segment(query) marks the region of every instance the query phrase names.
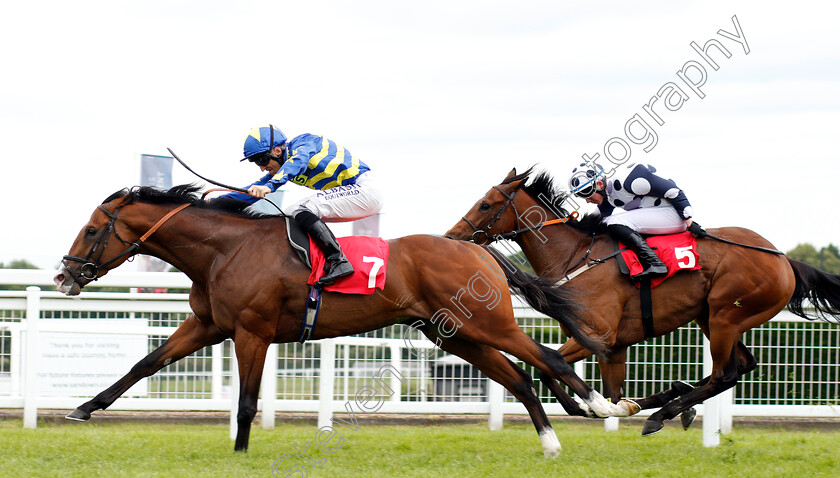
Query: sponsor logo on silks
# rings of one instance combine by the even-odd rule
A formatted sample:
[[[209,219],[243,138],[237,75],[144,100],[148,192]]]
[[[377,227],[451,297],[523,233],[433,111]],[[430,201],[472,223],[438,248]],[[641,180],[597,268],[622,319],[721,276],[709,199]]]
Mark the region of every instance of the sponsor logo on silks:
[[[300,185],[305,185],[305,184],[308,179],[307,175],[301,174],[292,179],[292,183],[293,182]]]
[[[325,190],[323,190],[317,193],[317,197],[325,197],[325,199],[332,199],[338,197],[342,197],[360,194],[359,187],[356,183],[342,186],[338,186]]]
[[[345,197],[353,196],[361,194],[359,190],[354,190],[345,192],[322,194],[324,193],[319,193],[318,198],[328,201]]]

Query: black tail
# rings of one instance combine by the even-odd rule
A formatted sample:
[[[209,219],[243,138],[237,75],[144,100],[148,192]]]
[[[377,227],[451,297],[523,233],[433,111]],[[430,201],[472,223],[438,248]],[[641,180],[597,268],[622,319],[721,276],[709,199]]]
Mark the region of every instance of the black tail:
[[[605,343],[602,337],[588,324],[583,321],[578,314],[580,308],[575,299],[575,294],[569,289],[562,289],[554,286],[553,280],[533,276],[520,270],[500,252],[490,246],[483,246],[494,258],[499,264],[504,272],[510,286],[518,290],[529,305],[536,310],[557,320],[572,336],[580,345],[602,358],[605,354]]]
[[[805,263],[788,258],[793,269],[796,281],[794,293],[787,307],[791,312],[801,317],[811,320],[817,319],[827,321],[840,322],[840,275],[830,274]],[[803,303],[806,298],[814,307],[814,314],[810,314],[804,310]]]

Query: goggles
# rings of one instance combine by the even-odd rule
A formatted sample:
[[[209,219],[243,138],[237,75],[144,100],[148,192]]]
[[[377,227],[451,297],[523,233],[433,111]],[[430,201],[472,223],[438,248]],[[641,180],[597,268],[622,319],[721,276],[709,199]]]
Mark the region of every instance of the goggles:
[[[248,158],[248,161],[256,164],[261,167],[267,166],[271,159],[277,159],[272,157],[269,152],[259,153],[261,154],[254,155]]]

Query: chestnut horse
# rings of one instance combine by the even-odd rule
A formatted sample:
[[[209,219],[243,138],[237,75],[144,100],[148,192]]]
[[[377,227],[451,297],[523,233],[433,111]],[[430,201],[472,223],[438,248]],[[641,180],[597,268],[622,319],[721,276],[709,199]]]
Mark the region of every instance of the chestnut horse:
[[[220,199],[205,202],[197,197],[197,186],[178,186],[166,192],[144,187],[115,193],[94,210],[65,257],[55,279],[58,289],[68,295],[79,295],[81,288],[139,252],[161,258],[185,273],[193,281],[189,299],[192,312],[165,343],[137,363],[127,375],[68,415],[69,419],[88,421],[93,411],[107,408],[137,381],[206,346],[233,338],[239,368],[240,384],[235,450],[247,450],[250,426],[255,414],[267,345],[297,341],[304,320],[310,270],[299,260],[285,237],[285,217],[255,215],[243,211],[243,202]],[[601,350],[602,344],[582,333],[571,302],[551,288],[551,283],[532,276],[509,274],[479,246],[440,237],[417,235],[391,240],[385,287],[368,296],[322,292],[322,304],[312,339],[350,335],[411,321],[444,350],[467,360],[492,379],[502,384],[525,405],[541,438],[545,456],[555,456],[561,448],[533,388],[530,376],[499,352],[503,350],[570,386],[598,416],[626,415],[627,404],[611,404],[579,378],[556,350],[540,345],[520,330],[515,321],[507,281],[523,291],[533,306],[563,322],[566,330],[592,350]],[[466,317],[461,321],[452,312],[454,302]],[[458,322],[456,333],[448,330]],[[443,320],[453,321],[441,328]]]
[[[654,330],[656,336],[664,335],[694,320],[710,341],[714,366],[711,375],[692,385],[675,381],[671,389],[635,402],[642,409],[663,407],[650,416],[643,427],[643,436],[662,430],[665,421],[685,412],[682,426],[687,427],[693,419],[693,406],[735,385],[740,377],[756,368],[756,360],[740,339],[743,333],[768,321],[786,306],[797,315],[811,319],[803,309],[803,299],[810,299],[820,319],[840,318],[840,278],[784,256],[719,242],[707,238],[698,240],[697,247],[702,270],[680,272],[652,290]],[[611,239],[600,232],[598,216],[589,215],[582,218],[563,209],[569,194],[556,189],[548,173],[540,173],[527,184],[532,168],[518,176],[513,169],[502,183],[490,189],[445,236],[484,244],[507,237],[517,243],[539,276],[559,279],[582,269],[590,261],[610,255],[615,249]],[[614,264],[605,264],[586,270],[559,288],[576,290],[578,299],[587,308],[580,314],[593,331],[607,342],[607,355],[599,360],[605,395],[614,401],[620,400],[625,376],[626,347],[644,340],[639,291]],[[711,235],[739,243],[768,248],[773,246],[756,233],[746,229],[728,227],[708,230]],[[558,349],[568,363],[587,358],[592,353],[573,336]],[[552,378],[541,373],[540,378],[559,400],[567,400],[568,395]]]

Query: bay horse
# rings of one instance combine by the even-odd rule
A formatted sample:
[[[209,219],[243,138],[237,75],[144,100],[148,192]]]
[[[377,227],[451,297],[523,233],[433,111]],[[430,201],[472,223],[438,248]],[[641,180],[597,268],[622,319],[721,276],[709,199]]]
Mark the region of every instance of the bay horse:
[[[304,321],[310,269],[299,260],[285,237],[285,217],[258,215],[242,210],[246,203],[223,199],[204,201],[197,196],[198,185],[183,185],[164,191],[146,187],[125,189],[108,197],[93,213],[76,238],[54,279],[60,292],[77,296],[83,287],[139,252],[160,258],[178,268],[192,280],[189,301],[192,312],[167,341],[136,364],[124,377],[70,413],[66,418],[83,421],[90,420],[92,412],[107,408],[137,381],[206,346],[232,338],[239,367],[240,384],[235,451],[247,451],[250,426],[255,415],[267,345],[297,341]],[[417,235],[391,240],[385,287],[368,296],[322,292],[322,304],[312,339],[351,335],[410,321],[445,351],[460,356],[509,390],[526,407],[539,434],[546,457],[556,456],[561,447],[533,388],[531,377],[499,351],[507,352],[568,385],[599,416],[625,413],[619,404],[611,404],[576,375],[556,350],[540,345],[519,329],[514,318],[508,282],[522,291],[533,306],[563,322],[566,329],[591,350],[600,351],[603,344],[582,332],[572,302],[538,277],[507,273],[481,246],[434,236]],[[466,316],[463,321],[454,316],[448,318],[461,323],[452,334],[452,324],[442,327],[444,312],[451,313],[455,301]]]
[[[711,375],[691,385],[678,381],[673,383],[671,389],[636,401],[637,410],[662,407],[650,416],[643,426],[642,435],[659,432],[666,421],[683,413],[683,427],[687,429],[694,417],[693,406],[735,385],[740,377],[756,368],[756,360],[740,339],[743,333],[768,321],[785,307],[801,317],[836,321],[840,316],[840,275],[833,275],[787,257],[701,238],[696,242],[701,270],[680,272],[652,290],[654,330],[656,336],[664,335],[694,320],[710,341],[713,364]],[[445,236],[485,244],[504,238],[512,239],[520,248],[539,276],[556,280],[583,269],[589,261],[608,256],[616,250],[613,242],[602,230],[599,215],[588,215],[580,218],[567,207],[568,193],[555,187],[551,176],[544,172],[532,178],[533,167],[520,175],[513,169],[501,183],[491,188]],[[639,291],[615,265],[607,263],[587,270],[557,288],[574,290],[585,309],[581,313],[584,322],[608,343],[606,356],[599,359],[605,396],[615,402],[621,399],[627,347],[645,340]],[[743,244],[772,248],[769,242],[753,231],[734,227],[707,230],[712,235]],[[570,338],[558,349],[566,361],[572,364],[589,356],[593,353],[564,330]],[[540,372],[540,379],[560,401],[568,400],[568,395],[552,378]],[[816,317],[810,316],[802,307],[806,298],[814,305]]]

